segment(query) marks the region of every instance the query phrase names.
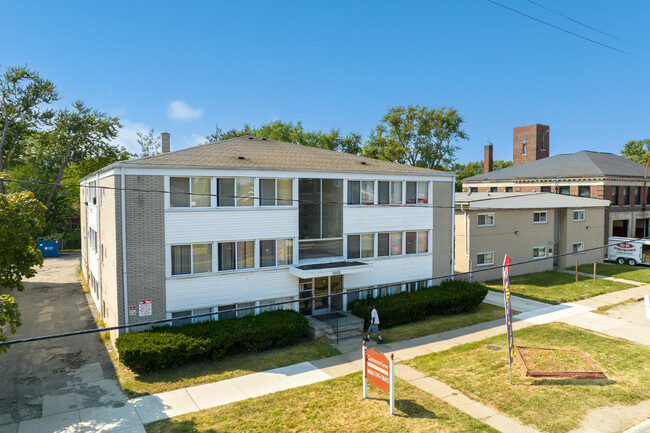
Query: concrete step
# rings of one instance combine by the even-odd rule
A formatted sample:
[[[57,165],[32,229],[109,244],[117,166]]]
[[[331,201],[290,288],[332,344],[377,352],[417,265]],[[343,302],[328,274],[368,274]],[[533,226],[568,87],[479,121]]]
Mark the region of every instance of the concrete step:
[[[361,339],[363,336],[363,332],[356,330],[350,330],[338,333],[338,342],[341,342],[342,340],[357,339]],[[336,343],[337,341],[337,334],[332,331],[326,334],[328,338],[331,342]]]

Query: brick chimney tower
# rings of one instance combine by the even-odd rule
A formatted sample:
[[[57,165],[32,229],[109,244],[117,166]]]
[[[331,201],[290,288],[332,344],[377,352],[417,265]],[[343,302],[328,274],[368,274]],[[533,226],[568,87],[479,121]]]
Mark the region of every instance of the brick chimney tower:
[[[548,125],[535,124],[530,126],[515,127],[513,130],[513,165],[518,165],[524,163],[530,162],[549,157],[549,136],[550,129]]]
[[[493,171],[493,143],[489,143],[484,146],[484,173],[488,173],[492,171]]]
[[[170,151],[170,133],[166,132],[162,132],[161,135],[161,152],[164,153],[169,153]]]

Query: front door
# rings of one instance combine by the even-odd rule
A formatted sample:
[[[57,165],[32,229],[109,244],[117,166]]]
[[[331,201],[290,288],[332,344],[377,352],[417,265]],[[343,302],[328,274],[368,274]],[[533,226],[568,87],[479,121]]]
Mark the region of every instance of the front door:
[[[299,286],[299,294],[300,300],[299,304],[300,308],[300,312],[305,315],[312,315],[313,305],[312,299],[313,293],[313,279],[300,279]]]
[[[330,311],[342,310],[343,305],[342,298],[342,275],[327,277],[319,277],[311,279],[300,279],[299,285],[300,307],[300,312],[306,315],[316,315],[329,313]],[[317,299],[308,299],[313,297]]]

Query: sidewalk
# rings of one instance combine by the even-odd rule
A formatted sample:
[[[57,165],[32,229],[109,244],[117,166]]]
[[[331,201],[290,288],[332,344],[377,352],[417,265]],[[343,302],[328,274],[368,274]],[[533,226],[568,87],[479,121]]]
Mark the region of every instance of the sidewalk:
[[[122,407],[100,407],[73,411],[0,427],[0,433],[97,432],[144,433],[144,424],[154,421],[264,395],[296,387],[315,383],[361,371],[361,344],[340,345],[340,350],[350,350],[335,357],[303,363],[231,379],[128,400]],[[650,327],[641,330],[622,320],[590,312],[601,305],[607,305],[638,297],[650,291],[650,284],[599,296],[584,301],[557,305],[552,305],[512,296],[513,308],[521,313],[513,317],[513,329],[517,330],[538,324],[559,321],[649,345]],[[382,352],[394,352],[396,361],[403,361],[505,333],[504,320],[495,320],[459,329],[408,340],[382,345]],[[537,431],[512,420],[448,387],[448,386],[404,365],[395,369],[400,377],[502,432],[524,432],[533,433]],[[504,301],[501,293],[489,292],[484,302],[502,306]]]

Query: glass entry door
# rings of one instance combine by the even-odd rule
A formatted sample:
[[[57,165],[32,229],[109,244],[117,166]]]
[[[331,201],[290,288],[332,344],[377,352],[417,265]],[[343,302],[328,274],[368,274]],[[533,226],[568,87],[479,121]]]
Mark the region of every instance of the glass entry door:
[[[309,279],[300,279],[299,285],[300,307],[300,312],[306,315],[314,315],[325,314],[337,310],[342,310],[342,276],[338,276],[320,277]],[[316,299],[308,299],[312,297],[321,297]]]

